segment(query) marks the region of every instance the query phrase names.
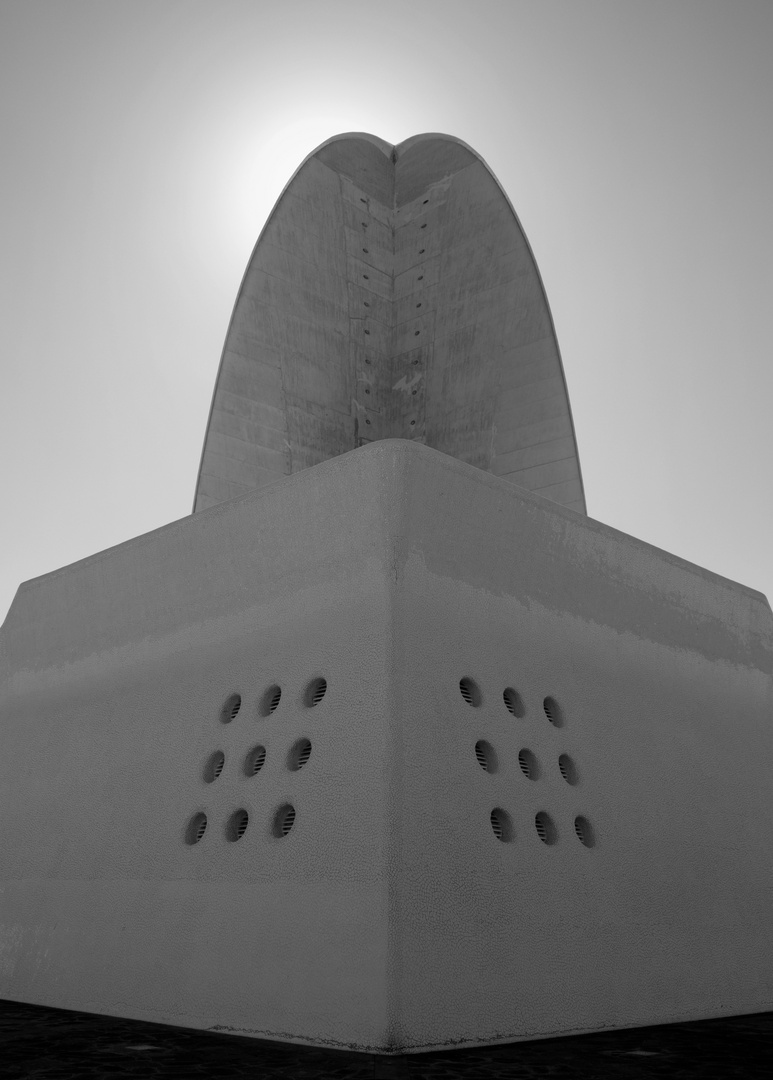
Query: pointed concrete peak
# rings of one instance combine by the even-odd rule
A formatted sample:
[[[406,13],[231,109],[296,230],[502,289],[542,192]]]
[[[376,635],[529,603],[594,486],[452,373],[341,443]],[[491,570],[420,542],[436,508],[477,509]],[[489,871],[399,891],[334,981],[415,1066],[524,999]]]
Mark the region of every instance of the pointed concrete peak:
[[[195,509],[204,509],[381,439],[408,439],[433,448],[583,514],[586,509],[570,405],[554,326],[534,256],[508,197],[484,160],[461,139],[437,132],[419,133],[395,145],[367,132],[347,132],[326,140],[306,158],[283,191],[254,249],[238,295],[221,360],[198,478]]]

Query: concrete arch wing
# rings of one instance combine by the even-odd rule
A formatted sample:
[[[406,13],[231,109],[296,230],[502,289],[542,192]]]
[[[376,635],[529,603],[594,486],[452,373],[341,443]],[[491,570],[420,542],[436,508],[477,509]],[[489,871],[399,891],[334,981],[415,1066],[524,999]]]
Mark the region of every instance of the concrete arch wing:
[[[467,145],[447,135],[423,134],[394,147],[373,136],[355,132],[328,140],[305,160],[282,194],[254,249],[238,295],[221,360],[202,457],[194,510],[204,509],[372,441],[391,438],[417,440],[580,512],[586,512],[581,475],[565,379],[550,312],[531,250],[510,203],[485,162]]]

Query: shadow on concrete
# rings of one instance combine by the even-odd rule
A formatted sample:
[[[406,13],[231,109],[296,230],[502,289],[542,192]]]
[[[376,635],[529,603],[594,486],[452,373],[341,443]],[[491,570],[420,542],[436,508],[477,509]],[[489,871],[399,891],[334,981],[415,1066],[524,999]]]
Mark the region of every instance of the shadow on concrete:
[[[5,1080],[47,1080],[55,1078],[233,1078],[297,1080],[443,1080],[501,1078],[570,1078],[578,1080],[656,1078],[718,1080],[737,1077],[746,1080],[773,1076],[773,1013],[633,1029],[487,1047],[389,1057],[341,1051],[317,1049],[5,1001],[0,1001],[0,1076]]]

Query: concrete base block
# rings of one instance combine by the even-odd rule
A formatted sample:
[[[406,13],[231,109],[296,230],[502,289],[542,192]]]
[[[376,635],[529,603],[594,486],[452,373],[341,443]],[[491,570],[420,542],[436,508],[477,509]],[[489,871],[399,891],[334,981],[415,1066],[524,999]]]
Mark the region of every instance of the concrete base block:
[[[0,806],[0,998],[247,1035],[386,1053],[490,1043],[773,1009],[773,807],[769,794],[773,763],[773,618],[765,597],[417,443],[379,441],[21,586],[2,631]]]

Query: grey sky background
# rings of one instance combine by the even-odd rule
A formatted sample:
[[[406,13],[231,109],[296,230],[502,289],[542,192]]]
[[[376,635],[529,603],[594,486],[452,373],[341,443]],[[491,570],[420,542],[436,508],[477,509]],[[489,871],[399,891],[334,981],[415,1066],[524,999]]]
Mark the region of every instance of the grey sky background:
[[[563,356],[590,516],[773,597],[773,363],[770,328],[773,290],[773,6],[772,0],[393,0],[389,3],[225,0],[0,0],[0,445],[3,491],[0,537],[0,619],[21,582],[190,514],[211,395],[230,314],[251,248],[283,187],[304,157],[329,135],[365,130],[395,143],[424,130],[456,134],[484,157],[506,190],[526,231],[544,281]]]

